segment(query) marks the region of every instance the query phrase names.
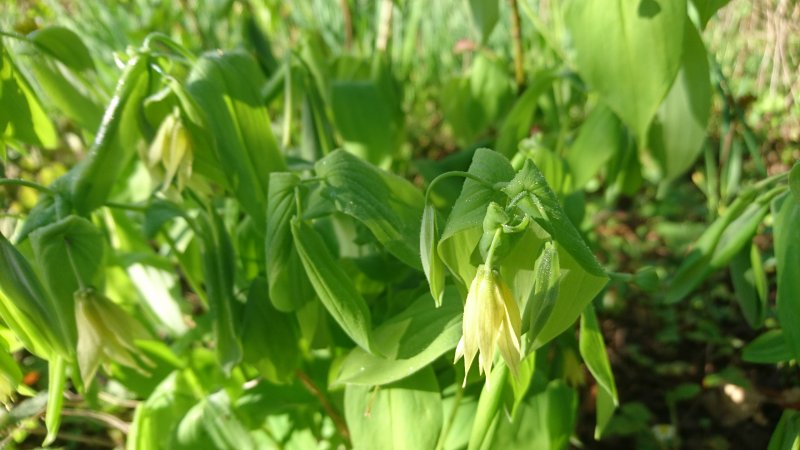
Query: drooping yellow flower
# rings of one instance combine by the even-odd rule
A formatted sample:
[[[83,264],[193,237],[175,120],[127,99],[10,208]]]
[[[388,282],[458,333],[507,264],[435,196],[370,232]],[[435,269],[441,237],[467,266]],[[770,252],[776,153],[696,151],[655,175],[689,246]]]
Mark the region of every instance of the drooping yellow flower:
[[[463,356],[465,360],[465,386],[468,372],[474,358],[479,352],[479,373],[486,373],[487,385],[489,383],[495,348],[499,348],[501,355],[514,375],[516,375],[521,357],[520,340],[521,321],[519,308],[510,290],[497,271],[484,265],[480,265],[469,289],[464,311],[462,337],[456,349],[455,362]]]

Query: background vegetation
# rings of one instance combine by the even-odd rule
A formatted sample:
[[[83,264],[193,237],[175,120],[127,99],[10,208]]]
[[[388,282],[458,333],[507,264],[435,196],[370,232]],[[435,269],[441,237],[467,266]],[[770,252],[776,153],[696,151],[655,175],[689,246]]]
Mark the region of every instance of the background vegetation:
[[[636,1],[635,20],[663,21],[661,33],[646,29],[632,54],[614,51],[618,19],[581,1],[351,0],[249,1],[233,0],[82,2],[43,0],[0,3],[2,173],[0,233],[15,243],[3,242],[0,378],[2,444],[11,448],[36,448],[45,437],[63,448],[200,448],[379,448],[546,448],[800,448],[800,382],[798,375],[800,290],[792,274],[800,274],[800,171],[792,166],[800,159],[800,3],[788,0],[693,0],[672,16],[666,1]],[[551,336],[531,344],[521,378],[503,378],[492,397],[474,368],[463,390],[463,364],[452,364],[468,282],[442,251],[449,225],[458,218],[462,179],[432,180],[451,170],[508,182],[490,171],[517,173],[532,159],[609,279],[572,297],[579,306]],[[53,302],[38,309],[42,322],[28,327],[13,323],[14,286],[26,264]],[[433,249],[448,265],[443,307],[435,309],[436,281],[417,259],[420,219],[427,204],[435,206]],[[89,363],[70,330],[83,316],[108,343],[94,346]],[[337,316],[336,297],[362,298],[368,325]],[[386,212],[361,209],[362,193],[375,188],[377,204],[388,203],[388,191],[403,197]],[[344,287],[312,278],[328,257],[348,281]],[[562,271],[577,273],[588,266],[563,261],[573,251],[543,222],[562,252]],[[85,162],[86,155],[111,154],[89,177]],[[395,337],[418,317],[417,341]],[[78,245],[85,260],[69,269],[70,245]],[[120,121],[110,128],[100,123],[115,104]],[[104,305],[72,319],[75,305]]]

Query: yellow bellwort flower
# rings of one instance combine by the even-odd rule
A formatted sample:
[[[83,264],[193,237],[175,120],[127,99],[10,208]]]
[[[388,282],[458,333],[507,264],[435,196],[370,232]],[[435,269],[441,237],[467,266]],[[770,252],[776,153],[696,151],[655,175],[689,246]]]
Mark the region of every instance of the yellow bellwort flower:
[[[479,353],[479,373],[486,373],[487,384],[490,384],[490,377],[495,348],[499,348],[501,355],[514,376],[516,376],[521,357],[520,338],[521,321],[519,308],[510,290],[498,271],[484,265],[480,265],[469,289],[464,310],[462,337],[456,349],[455,363],[463,356],[465,360],[465,378],[463,384],[465,386],[470,367],[477,353]]]

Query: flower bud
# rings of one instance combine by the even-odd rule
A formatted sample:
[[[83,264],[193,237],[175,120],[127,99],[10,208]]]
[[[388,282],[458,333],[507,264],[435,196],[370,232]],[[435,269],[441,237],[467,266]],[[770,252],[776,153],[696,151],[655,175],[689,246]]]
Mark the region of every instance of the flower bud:
[[[76,292],[75,297],[76,319],[78,331],[78,362],[84,383],[87,387],[93,378],[100,363],[104,360],[110,360],[122,365],[132,368],[146,374],[148,373],[141,369],[136,357],[139,352],[133,342],[138,339],[146,339],[148,335],[147,331],[135,320],[130,317],[122,308],[100,293],[91,288]],[[140,360],[149,365],[153,365],[146,357],[139,356]]]

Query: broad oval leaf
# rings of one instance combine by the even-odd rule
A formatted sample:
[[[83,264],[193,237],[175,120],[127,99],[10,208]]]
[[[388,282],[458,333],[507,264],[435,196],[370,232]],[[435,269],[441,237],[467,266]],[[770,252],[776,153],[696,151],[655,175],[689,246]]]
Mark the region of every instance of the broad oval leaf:
[[[577,190],[583,188],[590,179],[595,176],[611,157],[621,149],[623,134],[622,124],[614,113],[605,105],[599,104],[592,111],[581,126],[575,139],[568,151],[566,157],[573,179],[573,187]]]
[[[566,13],[566,23],[574,43],[576,68],[582,77],[642,140],[646,137],[650,122],[673,82],[679,70],[686,13],[686,1],[650,0],[571,0]]]
[[[406,450],[431,449],[435,447],[443,421],[440,389],[432,368],[428,367],[412,376],[387,386],[380,386],[375,393],[369,386],[348,385],[345,391],[345,414],[355,450],[387,449]]]

